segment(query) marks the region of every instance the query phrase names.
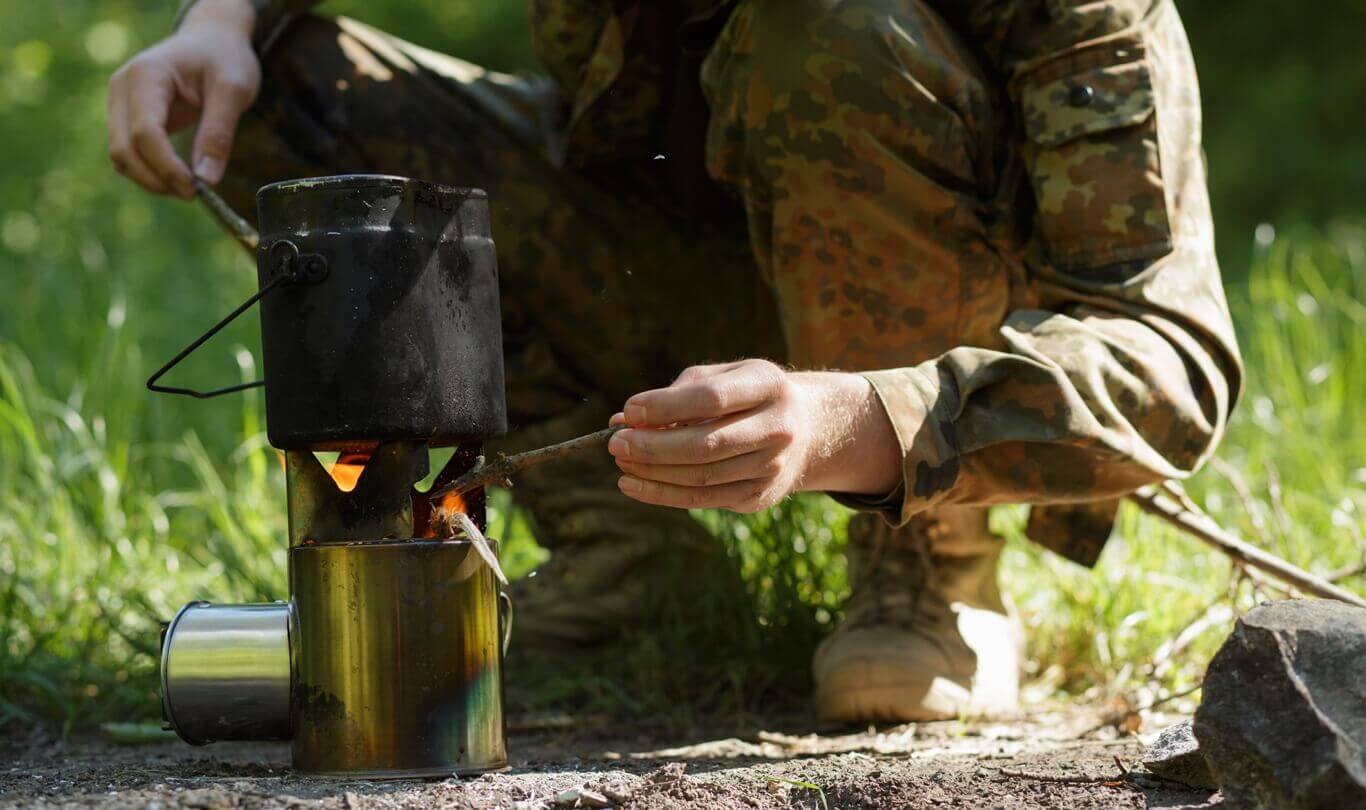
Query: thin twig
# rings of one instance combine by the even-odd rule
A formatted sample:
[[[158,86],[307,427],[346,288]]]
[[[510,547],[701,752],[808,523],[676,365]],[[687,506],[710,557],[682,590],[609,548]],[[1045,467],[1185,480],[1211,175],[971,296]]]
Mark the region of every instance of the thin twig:
[[[1366,561],[1355,565],[1349,566],[1327,574],[1325,577],[1329,582],[1336,582],[1358,576],[1366,572]]]
[[[1333,584],[1269,552],[1247,543],[1221,527],[1194,504],[1173,481],[1159,487],[1146,487],[1128,497],[1142,510],[1166,521],[1225,553],[1236,561],[1266,573],[1309,594],[1338,600],[1361,607],[1366,607],[1366,599]]]
[[[1268,509],[1266,504],[1254,497],[1249,486],[1239,470],[1231,464],[1218,456],[1210,458],[1210,469],[1222,477],[1230,486],[1241,502],[1255,534],[1268,547],[1272,545],[1265,516]]]
[[[1075,739],[1080,740],[1087,738],[1092,734],[1105,728],[1115,726],[1128,716],[1152,710],[1169,702],[1189,695],[1203,687],[1201,682],[1194,686],[1151,701],[1143,706],[1111,714],[1102,722],[1076,735]]]
[[[1116,776],[1073,776],[1049,774],[1003,768],[998,768],[997,771],[1003,775],[1008,777],[1063,784],[1099,784],[1118,787],[1125,783],[1124,775]]]
[[[580,450],[604,443],[622,427],[614,426],[594,433],[526,452],[504,457],[490,464],[479,461],[468,471],[452,482],[428,493],[428,498],[433,501],[451,493],[461,493],[484,486],[504,483],[514,474],[526,468],[567,456]]]
[[[206,183],[196,175],[192,174],[191,181],[198,197],[216,220],[245,248],[253,254],[259,246],[259,234],[246,220],[239,215]]]

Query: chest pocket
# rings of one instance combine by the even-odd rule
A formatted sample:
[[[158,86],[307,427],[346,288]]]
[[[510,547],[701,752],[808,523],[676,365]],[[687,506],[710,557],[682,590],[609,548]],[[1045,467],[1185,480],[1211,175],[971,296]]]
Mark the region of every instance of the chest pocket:
[[[1061,272],[1088,275],[1085,271],[1122,264],[1140,270],[1145,262],[1162,256],[1173,250],[1169,208],[1161,165],[1153,81],[1140,39],[1126,39],[1075,52],[1035,67],[1018,78],[1017,92],[1026,139],[1024,155],[1037,202],[1037,225],[1053,266]]]

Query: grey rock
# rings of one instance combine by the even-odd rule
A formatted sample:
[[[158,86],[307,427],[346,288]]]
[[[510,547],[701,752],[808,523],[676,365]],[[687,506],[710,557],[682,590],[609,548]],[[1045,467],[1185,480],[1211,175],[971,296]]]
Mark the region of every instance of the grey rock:
[[[1218,787],[1194,736],[1191,720],[1185,720],[1165,728],[1143,754],[1142,761],[1149,771],[1163,778],[1193,787],[1213,790]]]
[[[1230,808],[1333,808],[1366,807],[1366,609],[1330,600],[1288,600],[1263,604],[1244,615],[1210,663],[1204,682],[1202,703],[1195,715],[1194,735]]]

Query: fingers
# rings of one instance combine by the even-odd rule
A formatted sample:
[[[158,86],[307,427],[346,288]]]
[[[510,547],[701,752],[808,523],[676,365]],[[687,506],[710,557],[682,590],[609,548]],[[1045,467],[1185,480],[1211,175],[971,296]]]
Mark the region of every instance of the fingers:
[[[609,442],[608,450],[616,459],[649,464],[710,464],[762,449],[781,448],[791,444],[794,438],[792,430],[767,415],[747,415],[743,414],[703,424],[665,429],[627,428],[616,433]]]
[[[770,482],[758,481],[749,481],[704,487],[690,487],[645,480],[627,475],[619,479],[618,486],[621,492],[634,500],[657,505],[689,509],[722,508],[740,512],[753,512],[769,507],[779,499]]]
[[[652,464],[621,459],[617,460],[618,467],[625,473],[640,479],[689,487],[705,487],[754,480],[773,479],[783,470],[782,457],[772,452],[756,451],[715,463],[694,465]]]
[[[128,119],[128,101],[129,81],[125,71],[120,71],[111,78],[109,86],[108,117],[108,147],[110,160],[117,171],[150,192],[160,194],[169,193],[159,178],[149,169],[133,147]]]
[[[167,132],[167,117],[176,93],[171,67],[154,60],[133,61],[112,78],[110,107],[111,121],[110,154],[115,166],[128,177],[154,193],[173,193],[188,198],[194,195],[188,168],[175,152]]]
[[[626,423],[633,426],[661,426],[719,418],[751,409],[780,395],[786,380],[782,370],[774,364],[763,361],[743,361],[719,366],[698,366],[687,369],[674,384],[666,388],[643,392],[628,399],[623,410]]]
[[[133,149],[142,162],[157,178],[166,190],[187,198],[194,196],[188,168],[174,150],[167,131],[167,117],[176,92],[171,69],[155,64],[146,68],[132,72],[127,105],[127,122]]]
[[[222,178],[230,156],[235,133],[240,116],[252,103],[255,93],[251,83],[237,79],[220,78],[211,82],[207,90],[193,149],[193,160],[196,174],[210,184],[215,184]]]

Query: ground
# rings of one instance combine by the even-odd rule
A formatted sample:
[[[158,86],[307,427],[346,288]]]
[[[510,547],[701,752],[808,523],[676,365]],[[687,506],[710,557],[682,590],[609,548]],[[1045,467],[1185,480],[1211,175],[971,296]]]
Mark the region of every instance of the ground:
[[[1220,797],[1156,779],[1138,765],[1144,739],[1180,717],[1171,714],[1147,717],[1140,735],[1120,737],[1110,727],[1095,731],[1097,712],[1069,709],[1035,712],[1023,720],[978,723],[925,723],[850,734],[815,734],[753,730],[740,736],[697,734],[688,739],[664,739],[641,731],[553,717],[515,723],[510,739],[511,767],[503,772],[465,779],[377,782],[308,778],[291,773],[286,744],[222,744],[197,748],[174,742],[119,746],[100,736],[75,736],[65,741],[39,732],[0,739],[0,808],[230,808],[518,808],[591,807],[594,794],[621,808],[1004,808],[1215,807]]]

